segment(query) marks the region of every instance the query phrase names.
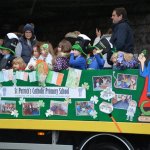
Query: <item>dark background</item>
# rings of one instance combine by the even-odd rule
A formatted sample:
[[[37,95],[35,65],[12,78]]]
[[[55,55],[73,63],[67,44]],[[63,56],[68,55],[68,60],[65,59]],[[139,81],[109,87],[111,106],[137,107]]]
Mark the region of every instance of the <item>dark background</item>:
[[[53,44],[54,48],[58,43],[64,36],[68,32],[72,31],[77,30],[84,34],[88,35],[93,41],[95,37],[95,27],[99,27],[104,34],[111,25],[111,19],[110,19],[113,9],[117,7],[125,7],[128,13],[128,17],[134,32],[135,40],[135,52],[139,52],[144,48],[148,49],[150,52],[150,0],[89,0],[0,0],[0,37],[3,38],[6,33],[11,32],[21,32],[22,26],[28,23],[34,23],[35,27],[35,33],[38,40],[42,41],[47,40]]]

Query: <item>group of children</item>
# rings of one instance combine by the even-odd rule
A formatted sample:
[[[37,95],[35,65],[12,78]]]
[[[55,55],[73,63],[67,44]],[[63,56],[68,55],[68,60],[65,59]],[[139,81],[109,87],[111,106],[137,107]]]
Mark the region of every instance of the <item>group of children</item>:
[[[70,67],[83,70],[88,69],[102,69],[104,65],[104,60],[99,50],[96,46],[88,46],[88,54],[85,53],[79,43],[75,43],[72,45],[70,41],[64,39],[59,43],[57,48],[55,48],[55,52],[54,52],[50,43],[46,42],[37,42],[37,44],[33,46],[32,55],[29,62],[26,64],[23,59],[22,57],[15,57],[15,55],[14,48],[8,48],[8,47],[4,42],[4,46],[0,46],[1,51],[0,58],[0,70],[5,69],[23,70],[35,70],[37,65],[38,60],[41,60],[47,63],[48,67],[50,70],[59,71],[68,69]],[[12,44],[11,41],[10,44]]]
[[[37,64],[41,61],[45,62],[48,66],[48,69],[56,71],[59,71],[68,69],[69,67],[78,69],[82,70],[91,69],[93,70],[100,69],[104,68],[107,61],[106,57],[105,59],[105,53],[106,55],[108,51],[106,45],[109,45],[109,49],[111,48],[111,44],[109,44],[108,39],[104,38],[96,44],[91,45],[91,39],[87,36],[76,31],[71,33],[66,34],[66,35],[63,40],[60,41],[58,45],[54,50],[50,42],[39,42],[37,41],[35,45],[33,45],[30,59],[28,63],[25,63],[24,57],[26,57],[25,54],[29,57],[25,50],[19,58],[15,53],[15,49],[19,40],[19,38],[13,33],[8,33],[5,38],[2,46],[0,46],[0,70],[4,69],[25,70],[36,70]],[[126,54],[122,52],[115,52],[112,56],[110,60],[111,60],[113,64],[113,68],[118,69],[134,68],[139,63],[133,59],[133,55],[129,56],[132,54]],[[30,25],[26,26],[28,27],[26,31],[25,29],[25,34],[28,30],[33,33],[33,28],[29,27]],[[29,41],[27,38],[27,45]],[[22,48],[26,47],[24,46],[24,44]],[[28,45],[31,46],[31,44]]]

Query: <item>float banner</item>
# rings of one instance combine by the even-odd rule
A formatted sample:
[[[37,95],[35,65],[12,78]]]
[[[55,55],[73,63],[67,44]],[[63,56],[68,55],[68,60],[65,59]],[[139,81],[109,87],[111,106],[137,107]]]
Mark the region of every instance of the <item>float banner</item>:
[[[22,97],[27,98],[25,97],[34,98],[86,98],[86,90],[84,88],[80,87],[76,88],[60,87],[39,87],[33,86],[35,87],[23,86],[16,86],[18,87],[12,86],[14,87],[10,86],[5,87],[5,86],[0,88],[0,97]]]

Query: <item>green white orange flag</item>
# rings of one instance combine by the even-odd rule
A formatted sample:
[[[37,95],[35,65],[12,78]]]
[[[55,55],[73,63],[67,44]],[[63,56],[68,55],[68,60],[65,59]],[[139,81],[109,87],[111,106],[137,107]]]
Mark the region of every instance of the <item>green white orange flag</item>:
[[[29,80],[30,82],[34,82],[37,81],[36,71],[33,71],[28,73],[29,75]]]
[[[51,71],[49,71],[46,79],[46,83],[48,83],[57,85],[61,86],[63,80],[64,74],[62,73]]]
[[[23,80],[24,81],[28,81],[28,73],[26,72],[20,71],[16,71],[16,79]]]

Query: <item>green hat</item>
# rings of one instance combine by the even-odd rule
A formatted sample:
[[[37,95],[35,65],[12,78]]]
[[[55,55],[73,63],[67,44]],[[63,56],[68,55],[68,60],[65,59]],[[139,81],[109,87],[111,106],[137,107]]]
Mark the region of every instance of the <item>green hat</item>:
[[[3,45],[1,46],[0,47],[1,50],[7,50],[11,52],[13,54],[15,54],[15,49],[17,45],[18,41],[18,36],[17,38],[16,34],[12,33],[9,33],[5,36]]]
[[[0,45],[0,49],[3,50],[8,50],[9,51],[13,54],[14,54],[16,53],[12,50],[8,48],[1,46]]]
[[[87,50],[88,53],[92,52],[95,48],[97,50],[97,54],[98,52],[102,58],[103,56],[101,52],[103,51],[101,50],[96,46],[94,46],[88,45]]]
[[[147,50],[145,48],[144,51],[143,49],[141,53],[145,54],[143,55],[146,56],[147,52]]]
[[[87,48],[88,53],[89,52],[94,50],[95,49],[100,50],[97,46],[93,46],[89,45]]]
[[[83,51],[80,45],[79,44],[75,44],[72,46],[72,50],[76,50],[80,52],[85,55],[86,55]]]

